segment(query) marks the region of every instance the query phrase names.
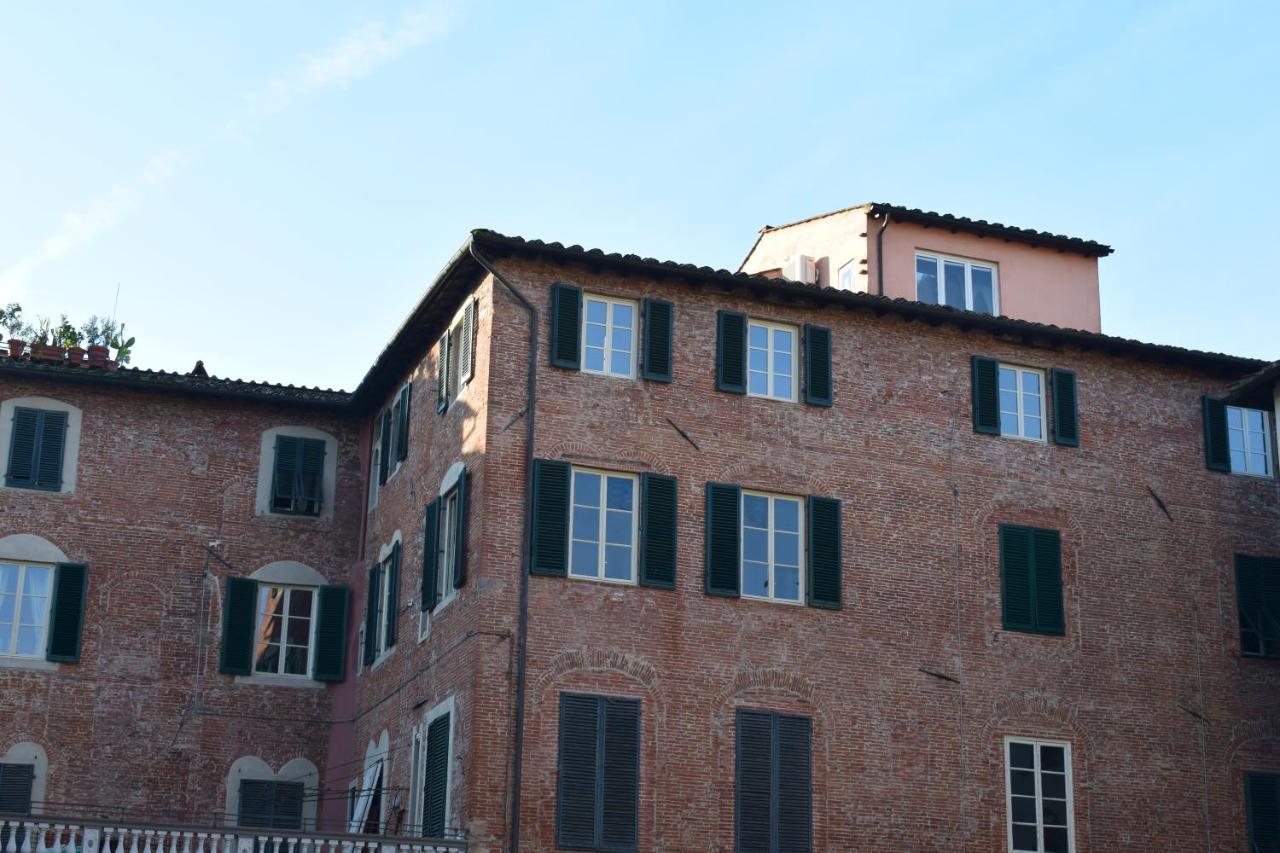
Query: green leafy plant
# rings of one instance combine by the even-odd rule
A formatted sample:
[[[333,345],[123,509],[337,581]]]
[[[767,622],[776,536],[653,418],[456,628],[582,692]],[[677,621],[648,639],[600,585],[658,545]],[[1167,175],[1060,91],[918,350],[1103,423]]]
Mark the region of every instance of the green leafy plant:
[[[110,346],[112,339],[118,335],[120,331],[119,327],[112,319],[92,315],[80,328],[85,346]]]
[[[129,363],[131,356],[132,349],[136,339],[132,337],[125,338],[125,326],[122,322],[110,340],[109,345],[116,349],[115,361],[122,365]]]
[[[32,340],[37,331],[22,320],[22,306],[18,303],[11,303],[0,310],[0,328],[4,328],[8,333],[8,337],[23,340]]]
[[[58,324],[51,329],[52,343],[56,346],[68,348],[79,346],[82,336],[81,332],[69,322],[67,315],[62,314]]]

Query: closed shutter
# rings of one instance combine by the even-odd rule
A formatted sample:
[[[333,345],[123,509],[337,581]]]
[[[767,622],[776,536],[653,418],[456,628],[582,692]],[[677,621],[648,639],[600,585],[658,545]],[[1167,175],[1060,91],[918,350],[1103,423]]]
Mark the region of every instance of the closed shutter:
[[[1230,458],[1226,411],[1226,405],[1223,400],[1204,396],[1202,402],[1206,465],[1210,470],[1230,472]]]
[[[641,501],[641,542],[639,576],[641,585],[670,589],[675,587],[677,545],[677,506],[678,486],[675,478],[651,473],[643,473],[640,479]]]
[[[450,714],[444,714],[428,724],[423,799],[423,836],[430,838],[443,838],[446,828],[449,741],[450,737]]]
[[[381,567],[375,563],[369,570],[368,579],[364,637],[363,662],[365,666],[372,665],[377,659],[379,651],[378,644],[379,609],[381,591],[380,586]]]
[[[67,418],[66,412],[30,409],[18,407],[14,411],[11,434],[9,461],[6,477],[6,485],[56,491],[62,487],[62,470]]]
[[[398,429],[398,433],[396,441],[397,460],[402,461],[407,458],[411,418],[411,398],[412,384],[405,386],[400,395]]]
[[[717,349],[716,386],[717,390],[741,394],[745,393],[746,372],[747,318],[745,314],[720,310],[717,314]]]
[[[1050,634],[1063,634],[1065,630],[1061,573],[1061,544],[1059,531],[1002,524],[1000,532],[1003,620],[1005,629]]]
[[[805,401],[812,405],[831,407],[833,400],[833,381],[831,344],[832,334],[829,329],[811,325],[805,325],[804,331],[805,381]]]
[[[393,545],[391,554],[387,568],[385,582],[387,586],[385,623],[385,647],[389,649],[395,645],[399,608],[398,604],[400,569],[400,542]]]
[[[560,704],[559,774],[557,804],[557,843],[561,846],[591,847],[595,845],[596,831],[600,702],[596,697],[562,694]]]
[[[808,718],[779,715],[775,717],[777,730],[777,794],[777,844],[775,848],[780,853],[804,853],[812,849],[811,742],[811,722]]]
[[[299,782],[278,782],[273,783],[273,788],[271,826],[280,829],[302,829],[302,815],[305,790],[303,783]]]
[[[319,515],[323,502],[323,475],[326,450],[325,441],[318,439],[302,439],[300,450],[300,480],[299,495],[302,505],[294,507],[304,514]]]
[[[1000,435],[999,392],[999,364],[997,360],[974,356],[971,358],[972,376],[972,394],[973,428],[976,433],[995,435]]]
[[[440,508],[441,502],[438,497],[427,504],[424,515],[423,568],[420,589],[420,610],[426,612],[432,611],[439,601],[439,580],[438,576],[440,520]]]
[[[567,572],[568,513],[569,506],[570,466],[565,462],[534,460],[533,501],[533,543],[530,572],[537,575],[565,576]]]
[[[1050,380],[1053,408],[1053,433],[1055,443],[1066,446],[1079,446],[1079,433],[1077,403],[1076,375],[1072,372],[1055,368],[1050,371]]]
[[[841,547],[841,502],[836,499],[810,496],[807,502],[809,603],[814,606],[839,609],[841,605],[842,560]]]
[[[0,815],[31,815],[34,780],[34,764],[0,763]]]
[[[1041,633],[1054,634],[1063,634],[1065,630],[1063,607],[1063,596],[1061,572],[1061,545],[1059,532],[1055,530],[1035,529],[1032,534],[1034,570],[1036,630]]]
[[[736,597],[740,594],[740,532],[741,492],[738,486],[713,483],[708,483],[706,489],[706,590],[707,594]]]
[[[379,475],[379,484],[385,484],[389,476],[391,455],[392,429],[391,411],[383,411],[380,428],[380,439],[381,445]]]
[[[449,355],[450,334],[446,331],[440,338],[438,349],[437,364],[437,412],[445,412],[451,399],[448,395],[450,354]]]
[[[577,370],[580,366],[581,309],[582,296],[580,288],[555,283],[552,288],[551,297],[551,308],[550,361],[553,366]]]
[[[1280,774],[1247,773],[1245,777],[1245,785],[1248,835],[1251,853],[1275,853],[1280,850]]]
[[[62,471],[67,421],[66,412],[42,411],[41,418],[36,483],[37,488],[56,491],[62,487]]]
[[[305,797],[304,783],[261,780],[242,780],[240,784],[240,797],[238,813],[238,825],[242,827],[288,829],[302,829],[302,807]]]
[[[452,573],[452,580],[454,589],[460,589],[466,584],[466,540],[468,505],[468,489],[469,475],[465,468],[461,473],[455,487],[457,494],[457,503],[454,521],[455,526],[453,564],[449,569]]]
[[[34,486],[35,482],[37,437],[41,412],[26,408],[15,408],[12,421],[8,466],[6,473],[6,486]]]
[[[474,365],[477,318],[477,300],[473,297],[468,299],[464,307],[460,325],[459,345],[460,351],[459,358],[460,384],[464,385],[470,381],[474,373]]]
[[[81,564],[60,563],[55,566],[54,587],[50,613],[50,621],[46,658],[51,661],[74,662],[80,660],[81,642],[87,594],[88,567]]]
[[[673,304],[667,301],[656,299],[645,299],[644,304],[644,332],[643,365],[642,378],[653,381],[671,382],[673,377]]]
[[[298,456],[299,438],[277,434],[275,444],[275,452],[272,494],[272,509],[284,512],[292,512],[297,494]]]
[[[774,825],[773,770],[773,714],[739,709],[736,715],[736,794],[735,801],[737,850],[743,853],[770,853],[774,850],[772,829]]]
[[[1235,558],[1237,597],[1242,654],[1247,656],[1280,657],[1280,559],[1237,554]]]
[[[600,835],[598,844],[607,850],[634,850],[637,842],[638,825],[640,706],[638,701],[625,699],[603,698],[603,747],[601,759]]]
[[[350,591],[346,586],[326,585],[318,589],[317,624],[315,635],[315,657],[313,671],[313,678],[320,681],[339,682],[345,679],[346,630],[350,601]]]
[[[237,675],[250,675],[253,664],[253,647],[258,591],[257,581],[247,578],[227,577],[224,598],[222,644],[220,659],[220,672]]]
[[[811,722],[808,718],[740,709],[736,717],[736,822],[737,850],[743,853],[807,853],[812,850],[812,747]]]

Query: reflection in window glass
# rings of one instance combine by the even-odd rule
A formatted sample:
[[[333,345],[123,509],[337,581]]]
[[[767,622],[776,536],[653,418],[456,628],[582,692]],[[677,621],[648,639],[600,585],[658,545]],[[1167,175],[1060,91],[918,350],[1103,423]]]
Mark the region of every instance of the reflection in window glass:
[[[917,300],[923,302],[936,305],[938,301],[938,273],[937,269],[938,263],[936,259],[928,256],[917,255],[916,264]]]
[[[259,588],[258,625],[254,672],[305,676],[310,674],[310,651],[315,598],[313,589],[307,588],[274,586],[261,584]]]
[[[572,496],[570,573],[575,576],[625,582],[632,582],[635,578],[635,544],[637,518],[635,510],[636,479],[632,475],[610,474],[574,469],[572,483]]]
[[[1269,419],[1266,412],[1261,410],[1226,406],[1231,472],[1261,476],[1271,476],[1271,448]]]
[[[990,265],[978,264],[962,259],[920,253],[915,256],[916,296],[918,301],[930,304],[944,304],[951,307],[990,314],[997,313],[998,291],[995,268]],[[939,271],[941,265],[941,280]]]
[[[1041,370],[1011,366],[1001,364],[999,368],[999,409],[1002,435],[1017,437],[1040,441],[1045,438],[1044,419],[1044,378]]]
[[[52,569],[48,566],[13,563],[0,563],[0,654],[30,657],[43,657],[45,653],[45,642],[48,619]]]
[[[800,499],[744,492],[742,498],[742,595],[786,601],[800,601],[801,517]]]
[[[748,330],[748,381],[747,390],[749,395],[792,401],[796,385],[795,378],[796,333],[794,328],[751,321]]]
[[[629,378],[633,375],[633,351],[636,308],[633,302],[593,296],[586,296],[585,301],[585,321],[583,325],[583,356],[582,369],[586,372]]]

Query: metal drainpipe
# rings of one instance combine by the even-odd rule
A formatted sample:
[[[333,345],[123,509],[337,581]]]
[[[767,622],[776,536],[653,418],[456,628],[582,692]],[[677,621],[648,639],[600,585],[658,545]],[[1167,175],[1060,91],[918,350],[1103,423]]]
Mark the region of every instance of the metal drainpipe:
[[[890,222],[890,213],[885,211],[883,220],[877,234],[877,265],[878,295],[884,296],[884,278],[883,255],[883,240],[884,232],[887,228]]]
[[[473,241],[467,246],[471,256],[517,300],[529,317],[530,327],[526,394],[527,400],[525,462],[526,473],[522,545],[523,550],[519,591],[518,627],[516,636],[515,711],[512,757],[508,851],[516,853],[519,848],[523,737],[524,731],[529,583],[531,557],[533,470],[536,402],[536,376],[538,345],[539,313],[535,306],[522,294],[486,259],[477,251]]]

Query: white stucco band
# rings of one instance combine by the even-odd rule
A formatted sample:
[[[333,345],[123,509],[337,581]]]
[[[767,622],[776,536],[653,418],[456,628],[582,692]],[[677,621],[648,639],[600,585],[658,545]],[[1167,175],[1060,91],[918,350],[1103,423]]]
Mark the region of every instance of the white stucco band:
[[[283,585],[319,587],[324,585],[328,582],[324,576],[316,570],[305,564],[294,561],[276,561],[265,565],[252,573],[249,577],[263,583]]]
[[[273,482],[276,438],[280,435],[321,440],[324,444],[325,453],[322,477],[322,501],[319,519],[329,519],[333,518],[337,464],[337,441],[335,437],[318,429],[302,426],[279,426],[264,431],[261,438],[259,467],[255,510],[258,515],[271,515],[271,493]]]
[[[39,396],[27,396],[7,399],[0,403],[0,464],[7,467],[9,456],[15,408],[19,407],[64,412],[68,417],[63,452],[62,485],[58,492],[43,492],[47,494],[74,494],[77,480],[77,464],[82,425],[82,414],[79,408],[51,398]],[[4,479],[0,476],[0,488],[18,488],[4,486]]]
[[[43,814],[48,775],[48,760],[44,749],[36,743],[24,742],[11,746],[0,758],[0,762],[33,765],[33,779],[31,795],[32,815]]]
[[[55,564],[61,562],[68,562],[67,556],[55,545],[42,537],[32,534],[14,534],[0,538],[0,560]]]

